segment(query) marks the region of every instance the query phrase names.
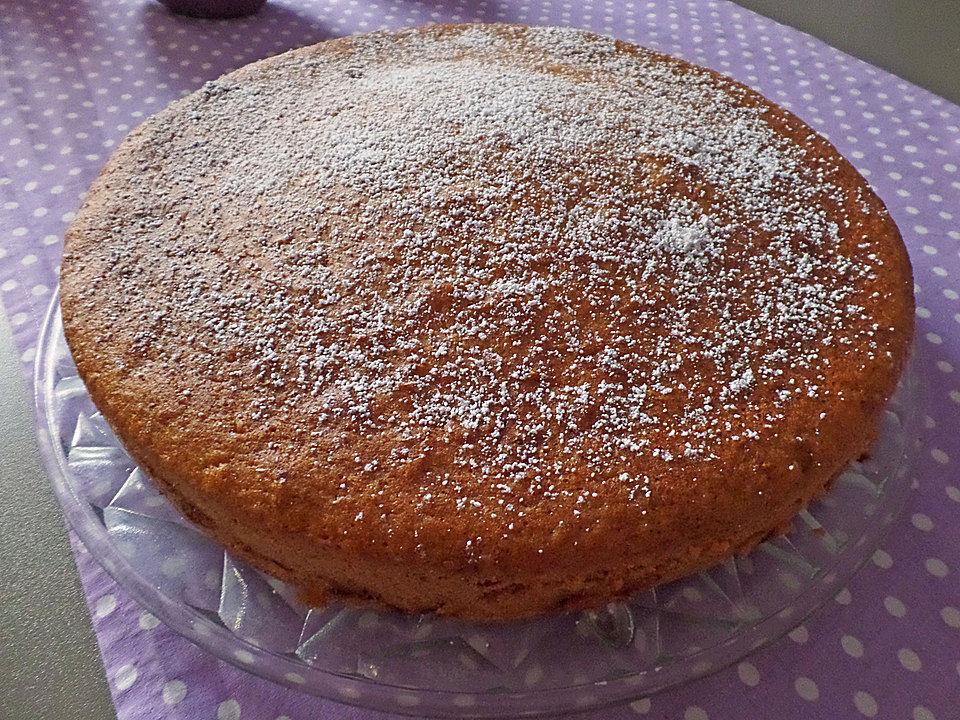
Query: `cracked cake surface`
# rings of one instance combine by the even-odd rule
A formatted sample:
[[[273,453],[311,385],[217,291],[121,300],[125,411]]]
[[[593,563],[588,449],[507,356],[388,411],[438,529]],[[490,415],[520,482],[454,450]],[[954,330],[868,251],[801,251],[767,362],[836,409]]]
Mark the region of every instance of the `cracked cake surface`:
[[[734,80],[667,56],[579,30],[454,24],[343,38],[268,58],[213,81],[144,122],[116,150],[68,231],[61,275],[64,332],[89,393],[132,455],[187,516],[255,565],[293,584],[313,603],[335,596],[468,618],[507,619],[593,604],[696,571],[775,533],[867,447],[904,363],[912,334],[913,296],[909,261],[896,227],[863,178],[830,144],[795,117]]]

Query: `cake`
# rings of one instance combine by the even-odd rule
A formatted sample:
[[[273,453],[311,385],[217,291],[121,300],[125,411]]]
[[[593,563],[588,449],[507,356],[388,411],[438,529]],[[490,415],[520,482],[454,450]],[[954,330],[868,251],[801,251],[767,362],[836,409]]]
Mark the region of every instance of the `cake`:
[[[793,115],[728,77],[662,54],[578,30],[497,25],[445,25],[337,39],[256,62],[207,84],[146,121],[116,149],[67,232],[61,274],[64,333],[90,395],[134,459],[188,518],[232,552],[294,587],[312,605],[341,600],[477,620],[506,620],[597,605],[703,569],[787,529],[793,516],[868,448],[909,351],[913,312],[911,268],[898,229],[864,179],[829,143]]]

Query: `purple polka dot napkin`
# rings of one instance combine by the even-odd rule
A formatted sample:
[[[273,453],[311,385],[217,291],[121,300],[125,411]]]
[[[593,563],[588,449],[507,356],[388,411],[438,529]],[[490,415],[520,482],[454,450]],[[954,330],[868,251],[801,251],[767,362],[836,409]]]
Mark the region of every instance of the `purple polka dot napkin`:
[[[796,31],[719,0],[679,0],[636,3],[623,0],[290,0],[269,3],[259,15],[241,20],[207,21],[176,17],[151,0],[57,0],[29,3],[0,0],[0,300],[13,329],[25,371],[30,373],[40,323],[55,286],[64,229],[112,148],[147,116],[206,81],[243,64],[294,47],[353,32],[445,21],[495,21],[578,26],[653,47],[734,76],[801,117],[833,142],[864,174],[887,204],[908,245],[916,276],[918,338],[924,380],[922,453],[907,510],[867,566],[817,615],[781,640],[717,674],[664,693],[582,717],[711,719],[860,718],[956,720],[960,713],[960,447],[960,108]],[[174,634],[126,596],[75,541],[77,561],[120,720],[245,720],[370,719],[384,715],[310,697],[263,681],[222,662]]]

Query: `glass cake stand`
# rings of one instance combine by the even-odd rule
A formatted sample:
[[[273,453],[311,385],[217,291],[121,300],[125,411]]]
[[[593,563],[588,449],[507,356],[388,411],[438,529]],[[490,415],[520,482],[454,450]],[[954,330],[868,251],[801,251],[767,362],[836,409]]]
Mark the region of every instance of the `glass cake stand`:
[[[176,512],[129,457],[91,401],[75,369],[63,336],[58,299],[55,295],[43,327],[37,353],[35,395],[41,445],[52,484],[68,520],[93,557],[135,599],[186,639],[244,670],[305,692],[373,709],[446,717],[516,717],[585,709],[641,697],[719,670],[792,629],[838,591],[876,548],[885,529],[896,518],[909,491],[918,433],[917,376],[909,368],[883,417],[880,436],[868,456],[851,465],[826,496],[798,515],[786,535],[763,543],[747,557],[733,558],[701,574],[589,611],[503,625],[464,623],[427,615],[416,616],[338,606],[313,609],[301,606],[287,586],[263,575],[219,548]]]

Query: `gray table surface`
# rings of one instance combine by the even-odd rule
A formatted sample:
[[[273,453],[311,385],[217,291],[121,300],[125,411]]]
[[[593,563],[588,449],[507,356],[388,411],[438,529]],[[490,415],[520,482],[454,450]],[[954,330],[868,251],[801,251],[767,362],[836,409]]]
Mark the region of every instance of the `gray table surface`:
[[[39,462],[28,392],[6,320],[0,315],[0,417],[0,571],[0,720],[31,720],[52,718],[95,719],[115,717],[93,633],[60,513]],[[960,0],[736,0],[740,5],[808,32],[837,47],[935,92],[956,103],[960,103]]]

